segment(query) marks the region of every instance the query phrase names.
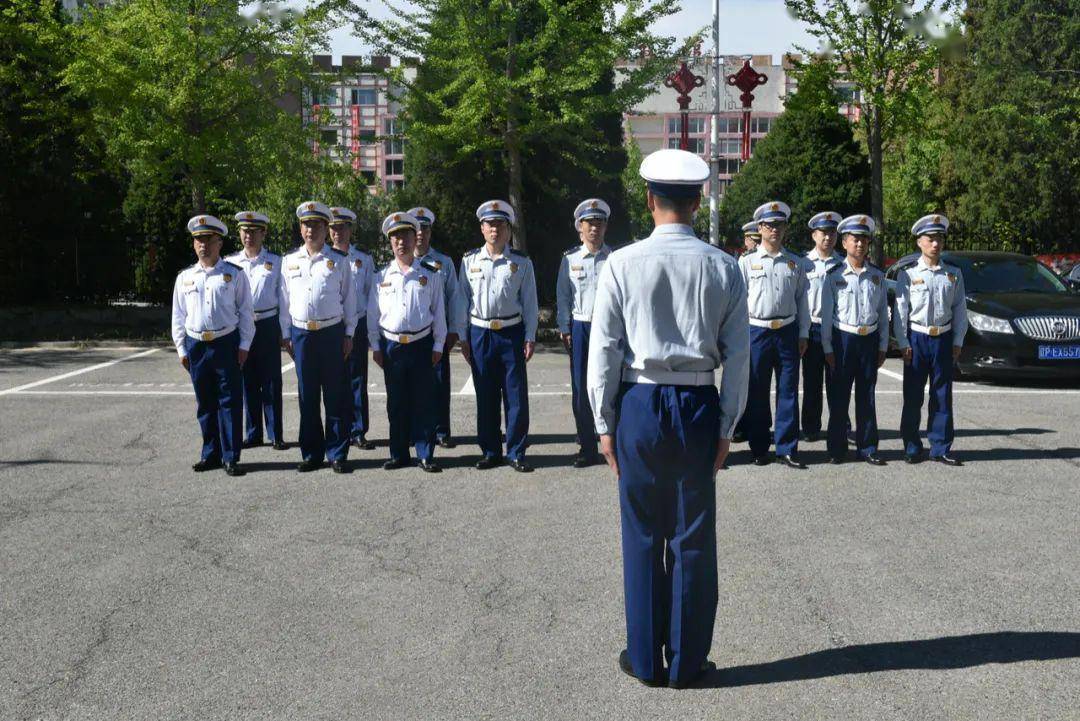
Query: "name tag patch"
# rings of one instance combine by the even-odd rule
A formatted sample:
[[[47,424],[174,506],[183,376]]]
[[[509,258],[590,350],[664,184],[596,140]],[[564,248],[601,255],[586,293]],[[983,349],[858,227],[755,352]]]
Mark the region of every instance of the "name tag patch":
[[[751,270],[755,271],[762,270],[763,266],[759,264],[757,265],[751,265]]]
[[[912,285],[922,285],[926,282],[922,279],[912,280]]]

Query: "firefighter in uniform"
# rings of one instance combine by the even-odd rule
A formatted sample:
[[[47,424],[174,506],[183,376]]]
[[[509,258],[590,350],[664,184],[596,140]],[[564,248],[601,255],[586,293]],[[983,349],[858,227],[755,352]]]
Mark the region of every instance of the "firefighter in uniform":
[[[843,262],[843,257],[834,251],[837,237],[837,226],[842,218],[838,213],[828,211],[817,214],[810,219],[808,226],[811,231],[814,247],[806,255],[806,270],[808,281],[808,302],[811,321],[807,349],[802,360],[803,395],[801,416],[802,438],[809,442],[818,441],[822,428],[822,391],[831,388],[831,369],[825,361],[822,343],[822,316],[821,307],[823,283],[826,273]]]

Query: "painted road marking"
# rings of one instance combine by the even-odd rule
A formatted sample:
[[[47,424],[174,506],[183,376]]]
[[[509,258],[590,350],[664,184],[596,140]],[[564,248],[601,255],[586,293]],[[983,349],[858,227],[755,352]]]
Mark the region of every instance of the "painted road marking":
[[[0,395],[5,395],[24,392],[29,389],[72,377],[102,369],[115,365],[124,361],[146,356],[157,352],[160,349],[154,348],[117,359],[44,379],[12,388],[0,391]]]

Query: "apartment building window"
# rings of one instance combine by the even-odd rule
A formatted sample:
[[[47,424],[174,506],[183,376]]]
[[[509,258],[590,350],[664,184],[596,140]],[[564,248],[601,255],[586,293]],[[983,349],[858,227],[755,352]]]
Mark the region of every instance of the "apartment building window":
[[[403,174],[403,159],[385,159],[384,176],[399,175]]]
[[[718,140],[718,152],[722,155],[737,155],[741,153],[741,139],[737,139],[728,138]]]
[[[386,187],[387,191],[393,191],[402,189],[404,186],[404,181],[399,179],[392,180],[386,180]]]
[[[719,161],[718,170],[719,174],[730,175],[734,175],[738,173],[741,167],[741,161],[736,158],[720,158]]]
[[[384,151],[386,155],[404,155],[404,141],[401,139],[386,139],[384,142]]]
[[[355,88],[351,90],[351,105],[377,105],[377,92],[375,89],[361,88]]]
[[[312,94],[312,101],[313,105],[318,105],[322,106],[338,104],[338,94],[336,88],[328,88]]]
[[[689,152],[700,154],[705,154],[705,139],[702,137],[689,137],[688,148]],[[675,149],[679,149],[681,137],[669,137],[668,142],[668,148]]]
[[[688,134],[700,134],[705,132],[705,118],[701,117],[690,117],[688,120]],[[681,134],[681,117],[669,118],[668,127],[669,134]]]
[[[333,147],[338,145],[338,132],[335,130],[321,130],[319,135],[321,147],[326,148]]]
[[[738,133],[742,131],[742,122],[741,118],[721,117],[718,120],[718,133]]]
[[[751,132],[765,134],[771,130],[772,121],[773,119],[769,117],[751,117]]]
[[[374,185],[376,182],[376,175],[374,171],[361,171],[360,175],[366,185]]]

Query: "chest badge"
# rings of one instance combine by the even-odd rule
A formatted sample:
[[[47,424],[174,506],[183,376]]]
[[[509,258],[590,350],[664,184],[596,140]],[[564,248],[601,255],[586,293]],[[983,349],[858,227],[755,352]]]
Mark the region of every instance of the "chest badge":
[[[264,268],[268,271],[272,270],[273,269],[273,265],[271,262],[267,262],[264,264]]]
[[[793,261],[788,261],[787,264],[790,270],[794,271],[796,268],[796,263]]]
[[[354,261],[356,269],[357,268],[362,268],[363,263],[362,259],[357,259]]]
[[[427,285],[428,283],[428,278],[425,276],[421,276],[418,281],[420,286],[423,287]]]
[[[225,283],[231,282],[232,278],[231,274],[227,273],[223,275],[224,281]]]
[[[876,276],[871,276],[871,280],[873,284],[878,285],[880,284],[880,277]]]
[[[949,273],[948,272],[947,277],[950,282],[955,283],[957,279],[955,274]]]
[[[335,264],[333,260],[327,260],[327,265],[328,269],[332,270],[335,266]]]
[[[519,266],[515,263],[511,262],[509,266],[511,271],[511,273],[516,273],[518,270]]]

